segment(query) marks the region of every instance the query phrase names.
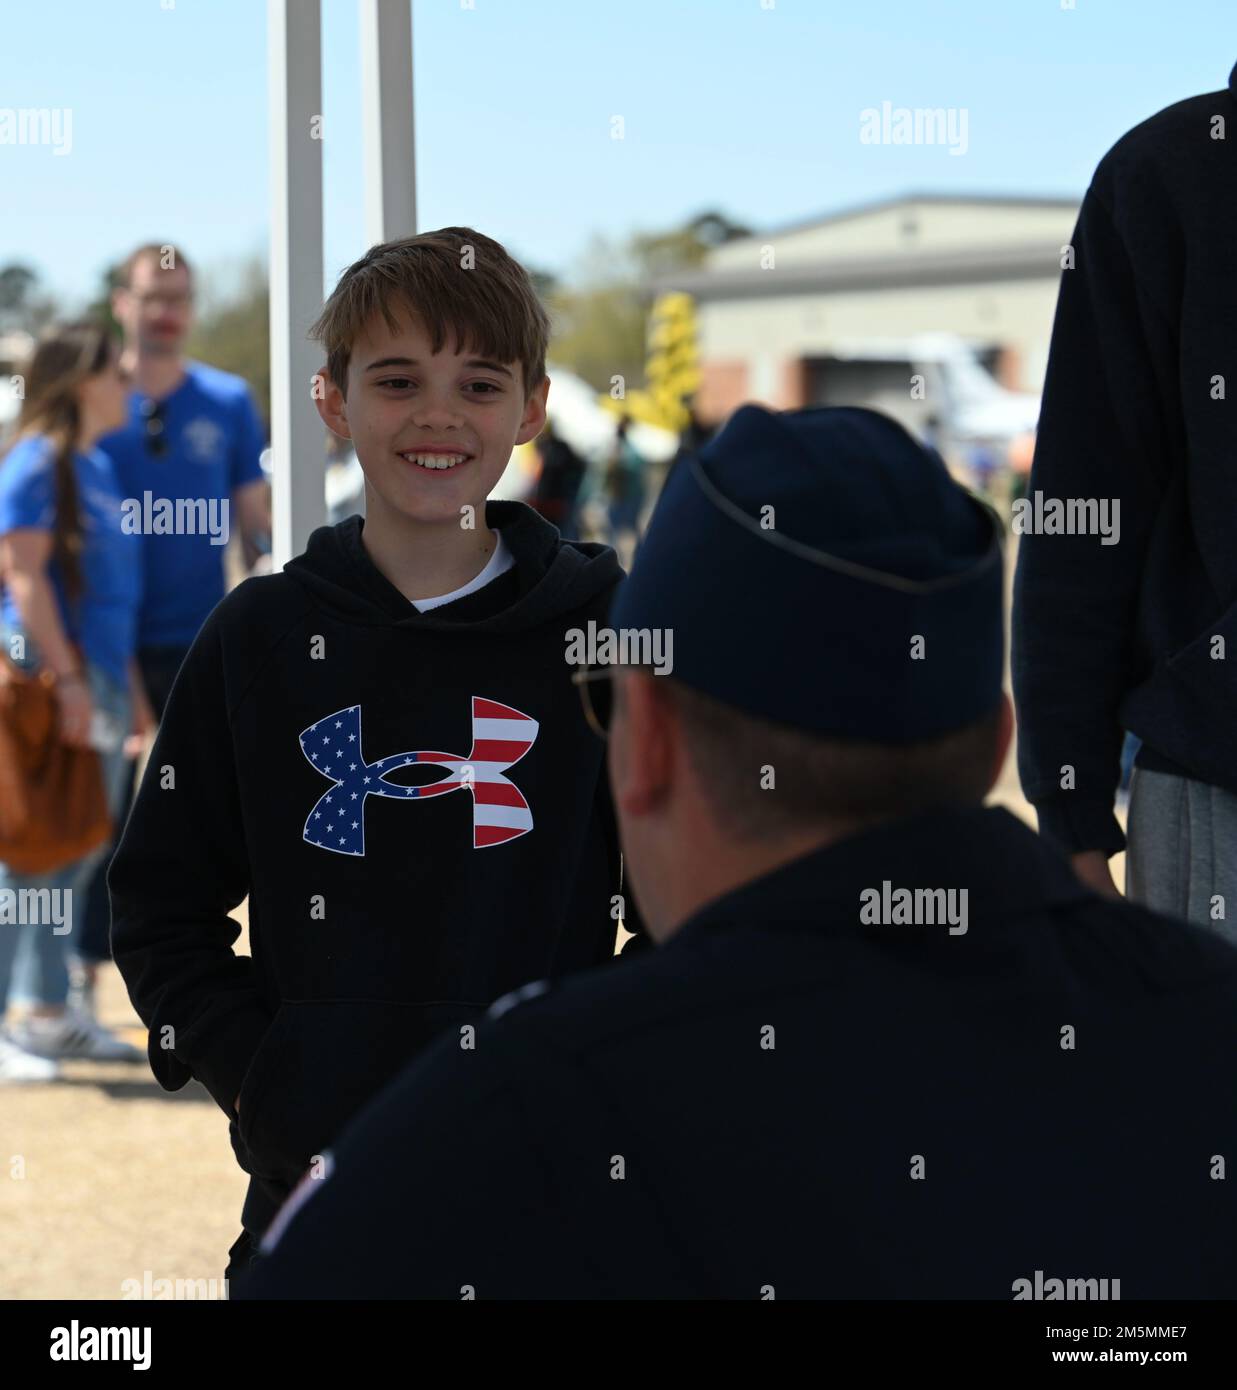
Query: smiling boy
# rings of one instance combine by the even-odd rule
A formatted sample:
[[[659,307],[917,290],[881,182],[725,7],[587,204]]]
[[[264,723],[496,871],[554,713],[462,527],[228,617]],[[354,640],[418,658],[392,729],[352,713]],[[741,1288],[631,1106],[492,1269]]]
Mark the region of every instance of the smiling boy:
[[[549,380],[543,366],[549,324],[523,271],[491,241],[465,229],[446,229],[431,262],[422,251],[412,268],[427,262],[431,285],[409,284],[398,297],[373,300],[382,280],[365,281],[410,242],[376,248],[347,272],[312,332],[327,347],[327,365],[316,398],[320,415],[332,432],[352,440],[366,477],[365,548],[379,570],[413,603],[438,607],[457,590],[487,575],[486,565],[507,549],[498,530],[482,524],[485,500],[506,467],[513,447],[535,438],[545,423]],[[476,321],[458,325],[467,334],[491,333],[490,350],[448,339],[445,305],[431,305],[435,289],[457,283],[466,294],[471,281],[477,287],[506,287],[523,310],[487,321],[484,296],[475,305]],[[478,244],[503,256],[494,265],[468,266]],[[527,359],[528,382],[522,381],[521,359]]]
[[[327,426],[353,442],[366,479],[366,516],[319,529],[282,574],[246,580],[214,610],[183,665],[110,876],[115,958],[150,1034],[149,1055],[157,1080],[171,1091],[196,1076],[230,1118],[233,1150],[251,1180],[229,1272],[242,1267],[283,1199],[347,1120],[437,1034],[454,1029],[464,1050],[489,1003],[521,985],[599,964],[613,955],[621,866],[600,745],[584,722],[565,656],[567,631],[604,620],[621,571],[609,547],[567,541],[523,503],[485,501],[517,444],[533,439],[545,423],[548,320],[525,271],[495,242],[467,228],[450,228],[374,247],[344,273],[313,331],[327,353],[313,396]],[[228,915],[248,895],[250,958],[232,951],[240,929]]]

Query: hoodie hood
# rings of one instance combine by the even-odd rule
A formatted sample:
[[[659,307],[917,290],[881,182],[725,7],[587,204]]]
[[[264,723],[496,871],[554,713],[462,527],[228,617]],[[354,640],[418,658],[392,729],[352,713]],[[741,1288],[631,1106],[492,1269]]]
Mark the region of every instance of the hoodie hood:
[[[447,615],[455,605],[421,614],[376,567],[362,544],[363,519],[357,514],[333,526],[320,527],[312,533],[305,552],[285,564],[284,572],[304,588],[320,608],[360,625],[482,632],[517,632],[578,609],[614,586],[623,575],[613,549],[600,543],[564,541],[554,527],[523,502],[491,501],[486,504],[486,525],[499,531],[511,553],[518,582],[518,597],[501,612],[471,621]]]

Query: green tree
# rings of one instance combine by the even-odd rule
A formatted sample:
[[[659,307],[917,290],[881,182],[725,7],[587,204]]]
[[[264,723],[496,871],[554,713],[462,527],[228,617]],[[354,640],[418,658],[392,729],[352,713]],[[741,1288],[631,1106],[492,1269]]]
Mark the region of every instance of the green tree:
[[[238,288],[226,297],[201,309],[187,345],[189,355],[220,369],[237,374],[249,383],[265,419],[270,420],[270,366],[269,281],[265,263],[255,256],[245,264]]]
[[[28,305],[31,293],[38,280],[37,274],[27,266],[14,263],[0,268],[0,321],[9,326],[21,323],[23,314]]]
[[[634,288],[639,276],[628,247],[596,234],[579,257],[572,280],[559,282],[545,298],[553,324],[550,356],[555,364],[572,371],[600,391],[609,391],[613,374],[621,374],[627,382],[636,379],[642,369],[643,311]]]
[[[548,301],[554,319],[553,360],[579,375],[600,392],[610,392],[612,376],[621,375],[629,389],[643,385],[647,354],[648,315],[656,292],[654,281],[679,269],[700,267],[711,249],[737,237],[750,235],[750,229],[727,219],[722,213],[711,210],[698,214],[682,226],[658,232],[637,232],[620,244],[595,236],[584,254],[574,285],[561,285]]]
[[[710,251],[728,241],[753,234],[750,228],[730,221],[720,212],[712,210],[698,214],[682,227],[659,233],[637,233],[632,237],[630,249],[643,277],[648,279],[680,269],[701,267]]]
[[[14,262],[0,268],[0,330],[24,332],[35,335],[58,315],[57,303],[51,295],[43,290],[38,274],[28,266]]]

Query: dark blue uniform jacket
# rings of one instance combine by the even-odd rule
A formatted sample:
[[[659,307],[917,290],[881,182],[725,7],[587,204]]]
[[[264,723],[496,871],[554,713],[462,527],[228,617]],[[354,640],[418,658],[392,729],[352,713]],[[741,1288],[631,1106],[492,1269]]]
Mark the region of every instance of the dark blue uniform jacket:
[[[1002,809],[972,809],[877,828],[800,859],[704,908],[660,948],[616,967],[590,971],[483,1022],[472,1041],[448,1034],[368,1108],[332,1153],[329,1176],[304,1183],[304,1204],[234,1297],[441,1297],[1010,1298],[1053,1281],[1119,1281],[1119,1298],[1237,1297],[1237,1199],[1225,1168],[1237,1155],[1237,953],[1209,932],[1089,893],[1054,849]],[[921,890],[917,922],[872,922],[898,914],[899,889]]]

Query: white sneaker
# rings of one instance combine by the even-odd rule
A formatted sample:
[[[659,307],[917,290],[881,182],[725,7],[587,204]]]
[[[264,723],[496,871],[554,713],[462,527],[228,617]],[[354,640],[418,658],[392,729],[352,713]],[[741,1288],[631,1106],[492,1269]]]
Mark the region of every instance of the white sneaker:
[[[43,1058],[141,1062],[145,1056],[140,1050],[116,1037],[95,1019],[71,1008],[56,1016],[28,1015],[12,1028],[11,1037],[18,1046]]]
[[[61,1070],[55,1061],[29,1052],[4,1035],[0,1033],[0,1084],[49,1082],[58,1078]]]
[[[97,1013],[94,983],[82,978],[71,978],[66,1004],[69,1010],[89,1018],[97,1018]]]

